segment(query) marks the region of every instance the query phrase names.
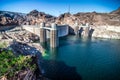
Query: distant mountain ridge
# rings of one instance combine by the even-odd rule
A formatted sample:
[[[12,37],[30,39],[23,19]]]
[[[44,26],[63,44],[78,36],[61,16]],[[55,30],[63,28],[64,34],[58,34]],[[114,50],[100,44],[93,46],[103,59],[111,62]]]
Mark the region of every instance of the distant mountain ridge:
[[[18,25],[22,23],[25,19],[26,14],[22,13],[13,12],[7,11],[0,11],[0,26],[11,25]]]
[[[26,22],[31,25],[33,25],[37,23],[40,24],[42,22],[46,22],[50,23],[55,22],[56,17],[49,14],[43,13],[45,12],[40,12],[36,10],[34,10],[32,11],[27,14],[27,18]]]
[[[111,14],[119,14],[120,16],[120,6],[118,9],[111,12]]]
[[[53,16],[49,14],[43,13],[45,12],[40,12],[36,10],[33,10],[27,14],[14,12],[4,11],[0,11],[0,26],[15,25],[27,24],[31,25],[35,25],[36,23],[39,24],[42,22],[46,22],[49,26],[49,24],[54,22],[58,24],[67,24],[71,26],[72,26],[76,23],[74,22],[78,22],[79,26],[82,23],[87,22],[94,25],[113,25],[120,26],[120,8],[117,8],[119,9],[113,11],[109,13],[99,13],[95,12],[83,13],[78,13],[74,14],[66,13],[62,14],[58,17]]]

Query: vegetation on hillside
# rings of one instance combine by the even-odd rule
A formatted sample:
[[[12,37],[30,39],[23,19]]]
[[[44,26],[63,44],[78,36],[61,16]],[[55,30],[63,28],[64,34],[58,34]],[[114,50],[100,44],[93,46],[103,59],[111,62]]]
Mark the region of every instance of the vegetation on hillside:
[[[6,50],[2,50],[2,48],[0,48],[2,51],[0,51],[0,78],[1,80],[4,76],[6,79],[12,80],[13,78],[16,79],[17,79],[18,76],[15,75],[19,75],[19,72],[22,71],[28,71],[28,70],[33,72],[33,74],[36,69],[36,65],[33,61],[31,57],[32,56],[22,56],[24,55],[15,56],[11,50],[7,50],[6,48]]]

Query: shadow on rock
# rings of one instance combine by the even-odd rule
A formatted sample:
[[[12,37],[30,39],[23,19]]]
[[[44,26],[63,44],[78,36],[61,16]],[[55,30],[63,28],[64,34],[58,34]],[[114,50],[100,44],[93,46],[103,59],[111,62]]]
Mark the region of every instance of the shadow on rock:
[[[89,32],[89,38],[91,38],[94,31],[94,29],[91,29]]]
[[[17,55],[21,54],[24,55],[34,55],[35,57],[36,54],[40,54],[41,57],[41,54],[39,50],[34,47],[30,46],[26,43],[16,42],[18,41],[13,41],[10,45],[10,46],[15,54]],[[18,54],[18,53],[19,53],[20,54]]]

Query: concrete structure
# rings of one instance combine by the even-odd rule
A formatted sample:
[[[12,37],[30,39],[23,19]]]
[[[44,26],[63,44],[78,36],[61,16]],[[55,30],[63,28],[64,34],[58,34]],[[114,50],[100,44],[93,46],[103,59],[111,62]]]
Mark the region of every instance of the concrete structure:
[[[46,42],[46,30],[44,29],[45,25],[45,23],[41,23],[40,28],[40,42],[42,43]]]
[[[89,24],[87,22],[84,26],[82,25],[81,24],[81,28],[83,28],[82,36],[83,35],[85,37],[89,37]]]
[[[41,23],[40,28],[40,41],[41,43],[46,42],[46,38],[47,38],[46,34],[46,30],[49,30],[50,32],[50,47],[58,47],[59,40],[58,37],[57,27],[56,24],[53,23],[51,26],[53,26],[51,28],[45,27],[45,23]]]
[[[52,25],[48,27],[45,26],[45,23],[41,23],[40,25],[23,25],[23,29],[27,29],[26,30],[35,34],[39,36],[40,38],[40,42],[42,43],[46,42],[47,38],[50,38],[50,47],[58,47],[59,43],[59,37],[62,37],[68,35],[69,31],[68,32],[69,28],[67,25],[59,25],[59,26],[54,23]]]
[[[90,27],[88,23],[80,25],[79,27],[77,22],[76,24],[75,22],[75,30],[74,30],[76,35],[81,34],[81,36],[85,37],[89,37],[89,35]]]
[[[22,28],[26,30],[39,36],[40,38],[40,25],[23,25]],[[59,37],[67,36],[69,33],[69,26],[67,25],[57,25],[58,34],[58,38]],[[46,34],[47,38],[50,38],[50,34],[49,36],[50,33],[50,30],[48,29],[51,29],[51,26],[44,27],[46,28]]]
[[[50,46],[53,47],[57,47],[59,44],[59,39],[58,34],[57,25],[56,24],[52,24],[52,28],[50,32]]]
[[[75,22],[74,26],[74,28],[75,26],[74,31],[77,36],[79,33],[79,29],[78,22]]]

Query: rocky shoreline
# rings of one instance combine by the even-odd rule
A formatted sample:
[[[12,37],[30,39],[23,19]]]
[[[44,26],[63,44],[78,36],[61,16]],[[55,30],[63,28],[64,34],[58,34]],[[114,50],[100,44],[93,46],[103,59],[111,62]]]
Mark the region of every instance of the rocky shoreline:
[[[21,27],[17,27],[8,31],[2,31],[0,34],[0,41],[4,40],[2,41],[7,40],[13,40],[14,39],[18,41],[22,41],[27,43],[30,42],[34,42],[39,40],[39,37],[36,35],[29,32],[25,30],[21,29]]]
[[[120,39],[120,26],[96,26],[98,27],[93,27],[94,30],[92,36],[93,37],[105,38],[110,39]]]

